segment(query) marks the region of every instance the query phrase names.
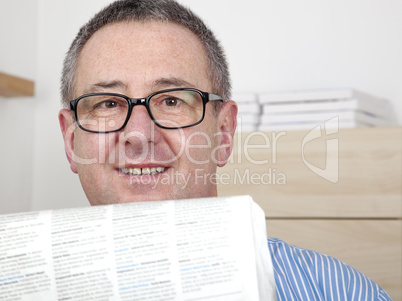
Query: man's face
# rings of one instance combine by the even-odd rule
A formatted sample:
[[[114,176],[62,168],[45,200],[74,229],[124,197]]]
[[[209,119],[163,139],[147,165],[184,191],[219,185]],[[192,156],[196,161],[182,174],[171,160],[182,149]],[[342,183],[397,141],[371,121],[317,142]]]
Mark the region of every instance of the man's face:
[[[104,134],[86,132],[76,127],[71,114],[68,110],[60,110],[59,118],[64,138],[66,151],[72,171],[78,174],[86,195],[92,205],[141,201],[216,196],[215,179],[210,177],[215,173],[217,165],[221,166],[226,163],[232,147],[231,138],[235,128],[236,107],[233,102],[226,102],[216,117],[213,111],[213,103],[207,103],[205,118],[201,124],[186,129],[161,129],[153,123],[144,106],[134,106],[128,125],[119,132]],[[97,92],[109,92],[122,94],[135,98],[143,98],[156,91],[172,88],[194,88],[211,93],[211,85],[208,75],[208,65],[203,47],[194,34],[179,25],[155,22],[136,23],[131,22],[108,25],[96,32],[86,44],[79,58],[76,75],[75,96]]]

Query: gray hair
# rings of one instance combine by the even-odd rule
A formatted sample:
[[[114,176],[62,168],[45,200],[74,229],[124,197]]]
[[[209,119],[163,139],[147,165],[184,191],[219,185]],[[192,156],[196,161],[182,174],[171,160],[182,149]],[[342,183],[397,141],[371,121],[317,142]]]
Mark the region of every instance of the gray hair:
[[[211,30],[206,26],[202,20],[191,11],[174,0],[120,0],[114,2],[99,12],[86,24],[80,29],[76,37],[70,47],[66,55],[64,62],[61,81],[61,89],[62,103],[64,107],[68,108],[70,101],[75,98],[74,92],[75,82],[75,75],[79,56],[84,46],[94,33],[104,26],[113,23],[135,21],[139,22],[154,21],[171,22],[185,27],[195,34],[204,46],[209,64],[209,75],[213,91],[208,91],[219,95],[225,100],[230,99],[231,87],[228,66],[224,52],[219,42],[215,37]]]

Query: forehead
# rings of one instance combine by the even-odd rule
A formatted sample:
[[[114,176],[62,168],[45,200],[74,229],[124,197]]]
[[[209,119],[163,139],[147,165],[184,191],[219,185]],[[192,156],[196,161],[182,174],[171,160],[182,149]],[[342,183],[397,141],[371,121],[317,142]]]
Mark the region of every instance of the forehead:
[[[87,86],[100,81],[106,81],[117,80],[125,83],[131,87],[147,86],[150,91],[154,89],[151,85],[160,78],[177,78],[189,83],[194,87],[210,91],[210,82],[208,76],[208,63],[203,45],[195,34],[183,26],[165,22],[148,21],[146,22],[130,22],[110,24],[97,31],[86,43],[79,57],[76,73],[76,93],[80,94]]]

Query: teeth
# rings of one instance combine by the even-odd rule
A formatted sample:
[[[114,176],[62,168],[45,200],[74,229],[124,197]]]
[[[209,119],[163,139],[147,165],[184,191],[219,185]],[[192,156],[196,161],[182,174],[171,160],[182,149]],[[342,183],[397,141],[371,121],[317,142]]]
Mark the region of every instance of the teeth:
[[[124,168],[120,169],[121,172],[125,174],[132,175],[154,175],[160,173],[161,173],[166,169],[163,167],[153,167],[151,168],[147,167],[145,168]]]

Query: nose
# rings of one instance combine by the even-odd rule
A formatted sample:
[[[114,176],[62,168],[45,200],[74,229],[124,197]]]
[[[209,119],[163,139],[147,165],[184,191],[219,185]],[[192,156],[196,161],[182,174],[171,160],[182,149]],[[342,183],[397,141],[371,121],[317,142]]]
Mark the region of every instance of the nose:
[[[125,146],[127,156],[129,152],[134,156],[138,158],[138,155],[144,156],[146,159],[149,151],[150,153],[153,144],[157,144],[161,138],[160,128],[154,123],[149,114],[145,106],[141,105],[137,105],[133,107],[133,108],[129,119],[120,137],[120,143],[123,143]]]

